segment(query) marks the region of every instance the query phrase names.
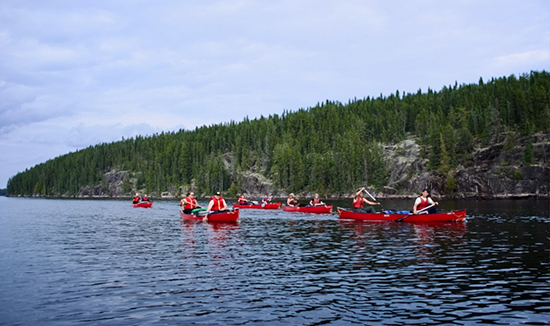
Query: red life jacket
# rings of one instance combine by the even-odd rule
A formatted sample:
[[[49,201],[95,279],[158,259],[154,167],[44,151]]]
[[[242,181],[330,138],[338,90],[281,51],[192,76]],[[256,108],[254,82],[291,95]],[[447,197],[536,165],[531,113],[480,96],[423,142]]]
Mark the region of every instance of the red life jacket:
[[[429,202],[429,198],[425,198],[425,199],[421,196],[420,198],[419,196],[420,202],[420,204],[418,204],[417,209],[418,210],[424,209],[430,205]]]
[[[140,197],[139,196],[136,196],[135,198],[134,196],[133,203],[138,203],[140,201]]]
[[[184,209],[194,209],[197,205],[197,200],[193,198],[193,199],[186,197],[187,200],[184,205]]]
[[[223,197],[219,196],[221,197],[217,200],[214,196],[210,198],[212,199],[210,200],[214,201],[214,204],[211,209],[213,211],[218,211],[222,209],[223,205]]]
[[[363,208],[364,202],[363,198],[361,197],[356,197],[358,198],[354,199],[353,203],[353,207],[356,208]]]
[[[244,204],[246,202],[246,198],[244,196],[240,196],[238,200],[239,204]]]
[[[319,204],[321,200],[319,199],[321,198],[313,198],[312,201],[314,205]]]

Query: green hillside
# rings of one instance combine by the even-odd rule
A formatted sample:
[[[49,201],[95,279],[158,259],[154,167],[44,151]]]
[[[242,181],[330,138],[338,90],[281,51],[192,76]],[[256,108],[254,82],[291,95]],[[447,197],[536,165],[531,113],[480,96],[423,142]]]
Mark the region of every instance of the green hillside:
[[[194,130],[165,133],[97,145],[44,162],[16,175],[8,181],[7,195],[76,196],[83,187],[102,185],[107,189],[106,171],[127,171],[122,184],[123,194],[129,195],[136,190],[158,195],[168,189],[193,189],[199,193],[207,194],[219,190],[232,194],[243,192],[243,173],[254,173],[269,179],[280,191],[309,192],[340,194],[365,184],[380,188],[386,185],[388,176],[380,144],[399,142],[412,134],[422,146],[431,171],[443,175],[459,164],[468,165],[473,148],[502,142],[512,135],[525,137],[539,132],[550,133],[550,73],[543,71],[514,76],[502,77],[467,85],[449,85],[440,90],[402,94],[398,91],[394,94],[374,98],[354,99],[346,103],[326,101],[313,107],[257,119],[201,127]],[[523,164],[530,164],[531,155],[527,146]]]

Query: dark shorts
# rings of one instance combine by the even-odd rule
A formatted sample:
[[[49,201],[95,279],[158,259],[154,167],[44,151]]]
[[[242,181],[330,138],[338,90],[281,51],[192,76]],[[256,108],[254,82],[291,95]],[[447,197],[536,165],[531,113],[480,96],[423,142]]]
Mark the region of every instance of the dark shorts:
[[[354,211],[360,213],[376,213],[376,211],[373,207],[369,206],[368,207],[360,208],[355,208]]]

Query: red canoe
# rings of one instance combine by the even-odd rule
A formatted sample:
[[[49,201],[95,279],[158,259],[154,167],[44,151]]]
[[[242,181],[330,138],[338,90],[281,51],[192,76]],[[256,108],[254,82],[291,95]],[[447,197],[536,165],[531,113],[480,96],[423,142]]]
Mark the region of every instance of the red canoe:
[[[141,207],[148,208],[152,207],[153,203],[152,201],[148,201],[144,202],[140,202],[136,204],[133,204],[133,207]]]
[[[234,203],[233,206],[234,208],[249,209],[279,209],[281,205],[281,202],[276,202],[278,203],[268,203],[264,205],[260,204],[256,205],[241,205],[237,203]]]
[[[436,213],[434,214],[396,214],[374,213],[360,213],[338,207],[337,209],[339,217],[343,219],[353,219],[360,220],[375,221],[420,222],[458,222],[465,221],[466,210]]]
[[[224,211],[219,213],[215,212],[208,215],[207,217],[207,221],[212,222],[237,222],[239,217],[239,209],[233,209],[235,210]],[[180,210],[180,215],[182,219],[189,220],[203,220],[206,216],[206,215],[185,214]]]
[[[334,205],[329,205],[309,206],[295,207],[283,205],[283,211],[292,212],[316,213],[331,213],[333,206]]]

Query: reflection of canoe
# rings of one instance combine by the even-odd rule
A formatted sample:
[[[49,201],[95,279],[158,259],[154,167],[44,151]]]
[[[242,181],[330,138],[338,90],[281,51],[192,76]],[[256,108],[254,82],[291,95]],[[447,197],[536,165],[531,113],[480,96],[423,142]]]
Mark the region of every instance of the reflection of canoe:
[[[239,209],[232,210],[217,212],[211,212],[207,217],[207,221],[212,222],[237,222],[239,217]],[[189,214],[185,214],[180,210],[180,215],[182,219],[189,220],[203,220],[206,216],[204,211],[199,213],[199,215]]]
[[[152,201],[148,201],[144,202],[140,202],[136,204],[133,204],[133,207],[141,207],[148,208],[152,207],[153,203]]]
[[[255,204],[249,205],[241,205],[237,203],[234,203],[233,206],[234,208],[249,209],[279,209],[281,205],[281,202],[276,202],[278,203],[269,203],[262,205],[263,204],[253,205]]]
[[[283,205],[283,211],[292,212],[316,213],[331,213],[333,205],[308,206],[296,207],[289,206]]]
[[[360,213],[338,207],[337,209],[339,217],[345,219],[352,219],[372,221],[387,221],[420,222],[459,222],[465,220],[466,212],[465,210],[446,212],[431,214],[419,214],[415,215],[411,214],[396,214],[374,213]]]

